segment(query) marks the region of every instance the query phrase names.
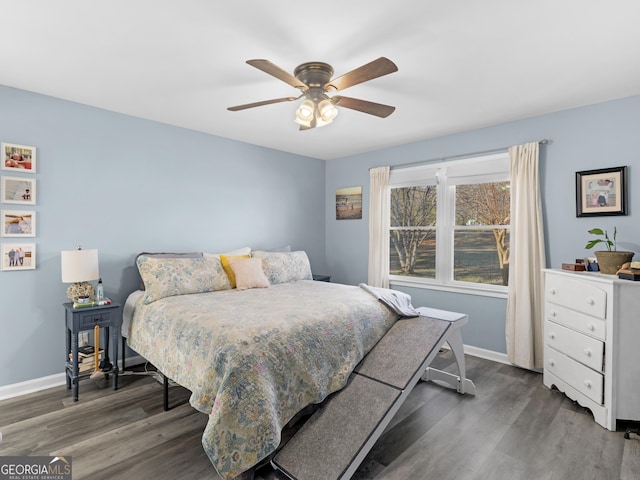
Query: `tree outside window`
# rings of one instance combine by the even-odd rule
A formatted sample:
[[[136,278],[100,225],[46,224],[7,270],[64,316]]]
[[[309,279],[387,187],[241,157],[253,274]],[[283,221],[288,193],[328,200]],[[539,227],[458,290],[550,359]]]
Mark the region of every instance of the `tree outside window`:
[[[508,285],[510,207],[510,193],[509,182],[495,182],[464,185],[457,185],[455,205],[456,209],[456,219],[454,237],[454,279],[461,281],[502,285]]]

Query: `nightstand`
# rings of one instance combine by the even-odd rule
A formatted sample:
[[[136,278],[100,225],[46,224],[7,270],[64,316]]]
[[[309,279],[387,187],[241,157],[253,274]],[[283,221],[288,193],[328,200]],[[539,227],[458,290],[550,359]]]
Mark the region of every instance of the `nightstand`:
[[[325,275],[319,275],[313,274],[315,275],[312,275],[313,280],[317,281],[330,282],[331,276]]]
[[[104,373],[107,377],[112,374],[113,389],[117,390],[118,368],[117,364],[118,356],[118,348],[121,325],[121,305],[116,303],[102,306],[74,308],[71,302],[63,304],[65,311],[66,343],[65,369],[67,389],[73,388],[73,402],[78,401],[78,386],[79,380],[90,377],[94,370],[79,375],[78,358],[78,336],[81,331],[93,330],[97,324],[100,328],[101,335],[99,344],[104,348],[104,358],[112,362],[113,368],[109,371]],[[102,333],[103,329],[107,332],[103,337]],[[110,354],[109,343],[111,343],[111,357]]]

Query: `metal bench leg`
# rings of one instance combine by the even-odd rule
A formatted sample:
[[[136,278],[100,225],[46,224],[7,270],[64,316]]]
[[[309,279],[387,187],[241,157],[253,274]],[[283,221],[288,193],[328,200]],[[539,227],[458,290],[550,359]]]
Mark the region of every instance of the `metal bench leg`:
[[[420,380],[427,381],[435,380],[444,382],[450,385],[462,394],[468,394],[475,395],[476,391],[475,384],[470,380],[466,378],[466,371],[464,353],[464,348],[461,333],[459,328],[455,328],[448,336],[446,340],[453,352],[458,370],[458,375],[442,371],[431,367],[427,368]]]

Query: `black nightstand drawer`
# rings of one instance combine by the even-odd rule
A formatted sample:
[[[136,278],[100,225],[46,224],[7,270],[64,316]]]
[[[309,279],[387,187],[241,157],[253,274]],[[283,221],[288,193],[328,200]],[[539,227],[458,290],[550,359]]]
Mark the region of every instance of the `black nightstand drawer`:
[[[97,312],[91,313],[90,311],[85,314],[81,315],[80,322],[80,328],[88,327],[92,327],[96,325],[102,326],[103,324],[111,322],[111,312]]]

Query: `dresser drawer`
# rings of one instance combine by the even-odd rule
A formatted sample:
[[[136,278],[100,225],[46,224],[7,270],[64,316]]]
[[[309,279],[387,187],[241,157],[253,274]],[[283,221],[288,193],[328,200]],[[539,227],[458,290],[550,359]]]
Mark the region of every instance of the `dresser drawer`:
[[[552,303],[561,305],[573,310],[580,312],[602,319],[606,319],[606,309],[607,295],[605,291],[591,283],[563,276],[548,275],[545,282],[546,300]]]
[[[111,311],[105,311],[103,312],[93,312],[95,313],[88,312],[80,316],[80,325],[79,325],[81,329],[88,327],[93,327],[96,325],[102,326],[103,324],[111,321]]]
[[[558,351],[563,353],[570,357],[591,368],[600,372],[603,372],[604,347],[604,343],[598,340],[555,323],[547,321],[545,324],[545,332],[546,344]]]
[[[595,402],[601,405],[603,404],[603,394],[604,376],[546,345],[544,351],[545,365],[545,369],[562,380]]]
[[[546,320],[567,326],[575,330],[586,334],[602,341],[606,340],[606,324],[604,320],[599,318],[595,318],[592,316],[577,312],[557,304],[547,302],[545,305],[545,316]]]

